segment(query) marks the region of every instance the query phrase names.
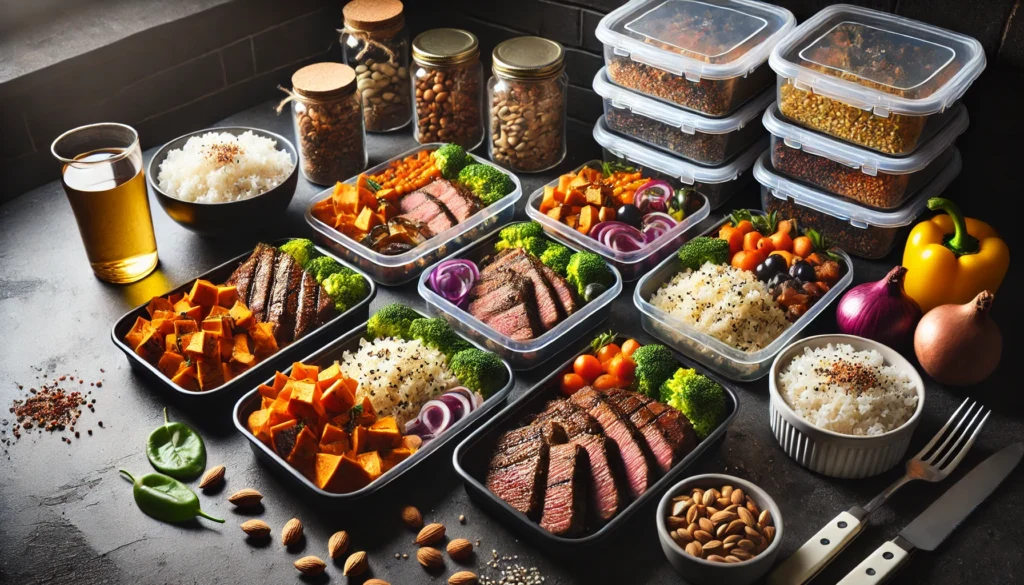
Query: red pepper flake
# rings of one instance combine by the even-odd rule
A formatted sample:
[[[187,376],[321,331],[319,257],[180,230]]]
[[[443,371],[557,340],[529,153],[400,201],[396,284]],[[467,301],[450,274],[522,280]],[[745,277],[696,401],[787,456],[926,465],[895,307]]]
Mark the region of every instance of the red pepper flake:
[[[85,383],[80,376],[66,374],[55,378],[51,382],[43,384],[38,388],[30,388],[25,398],[14,400],[8,411],[15,417],[12,433],[16,439],[20,438],[21,430],[37,429],[41,434],[44,430],[50,432],[63,432],[68,429],[77,439],[82,435],[74,428],[82,413],[82,405],[88,406],[94,412],[93,404],[88,401],[81,391],[73,390],[76,376],[80,385]],[[61,440],[70,445],[72,441],[71,436],[62,436]],[[61,381],[67,381],[71,388],[62,387]],[[19,389],[25,389],[20,384]]]
[[[102,381],[97,381],[96,383],[96,387],[102,387]]]

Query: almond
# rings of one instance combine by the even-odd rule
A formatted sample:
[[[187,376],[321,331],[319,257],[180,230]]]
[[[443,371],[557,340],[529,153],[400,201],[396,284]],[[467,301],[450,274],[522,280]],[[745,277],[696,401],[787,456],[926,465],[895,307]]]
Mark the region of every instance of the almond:
[[[448,581],[449,585],[475,585],[478,581],[477,575],[469,571],[460,571],[451,576]]]
[[[344,565],[343,571],[343,575],[348,576],[357,576],[365,572],[368,568],[368,562],[366,553],[362,551],[358,551],[349,556]]]
[[[328,547],[328,551],[330,559],[336,559],[347,552],[349,544],[349,538],[346,531],[338,531],[329,538]]]
[[[456,561],[460,561],[468,559],[472,555],[473,549],[472,545],[468,539],[459,538],[449,542],[446,549],[450,557]]]
[[[404,523],[411,528],[418,529],[423,526],[423,520],[422,515],[416,507],[412,506],[406,506],[401,511],[401,518]]]
[[[217,486],[223,482],[225,475],[226,468],[222,465],[218,465],[207,471],[203,476],[198,487],[201,489],[205,489]]]
[[[258,519],[253,519],[245,522],[240,525],[241,529],[250,537],[257,539],[261,538],[265,538],[270,535],[271,529],[269,525],[263,521]]]
[[[263,497],[261,493],[254,489],[249,488],[245,488],[231,495],[228,499],[230,503],[240,508],[245,508],[254,507],[260,504]]]
[[[318,557],[310,555],[310,556],[302,557],[294,562],[295,568],[304,575],[315,576],[322,574],[326,568],[326,563]]]
[[[440,551],[431,547],[423,547],[418,549],[416,554],[418,562],[424,567],[429,570],[442,568],[444,564],[443,558]]]
[[[303,526],[300,520],[296,518],[291,518],[284,526],[281,532],[281,539],[284,546],[289,547],[296,544],[301,540],[303,533]]]
[[[444,538],[446,530],[443,524],[437,523],[433,523],[424,527],[419,533],[415,541],[415,543],[421,546],[431,545],[440,542]]]
[[[739,519],[741,519],[747,527],[753,527],[757,522],[756,518],[746,507],[741,507],[736,509],[736,514],[738,514]]]

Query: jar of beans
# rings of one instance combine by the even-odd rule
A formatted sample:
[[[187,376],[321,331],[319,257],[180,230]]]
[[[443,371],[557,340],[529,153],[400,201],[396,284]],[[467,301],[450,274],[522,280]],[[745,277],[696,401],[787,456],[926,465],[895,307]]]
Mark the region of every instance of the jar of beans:
[[[488,152],[493,161],[514,171],[527,172],[539,172],[552,168],[562,161],[566,153],[565,131],[566,127],[566,97],[568,81],[564,68],[564,50],[559,43],[539,37],[518,37],[500,43],[493,51],[493,76],[488,83],[488,98],[490,106]]]
[[[483,129],[481,112],[483,73],[479,58],[479,42],[473,34],[460,29],[442,28],[427,31],[417,36],[412,43],[413,69],[413,90],[415,121],[414,136],[420,143],[445,142],[458,144],[470,151],[483,141]]]
[[[353,0],[343,7],[344,27],[341,38],[345,62],[355,70],[358,93],[362,102],[365,129],[370,132],[387,132],[401,128],[408,123],[412,114],[409,69],[409,41],[404,19],[403,6],[401,0]]]
[[[309,65],[298,70],[293,76],[290,97],[302,173],[311,182],[323,185],[330,185],[347,179],[363,170],[367,164],[362,108],[359,95],[356,91],[356,72],[345,64],[325,62]]]

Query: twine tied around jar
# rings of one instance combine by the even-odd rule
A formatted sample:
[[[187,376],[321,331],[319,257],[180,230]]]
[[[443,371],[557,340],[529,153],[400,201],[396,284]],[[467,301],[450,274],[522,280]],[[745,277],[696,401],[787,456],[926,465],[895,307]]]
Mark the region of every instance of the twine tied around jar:
[[[388,62],[391,66],[398,67],[398,57],[397,53],[385,44],[373,38],[374,33],[381,33],[392,32],[392,35],[402,29],[400,26],[390,29],[372,32],[356,29],[346,26],[345,28],[336,30],[341,35],[349,35],[358,39],[364,43],[364,47],[359,51],[355,57],[355,61],[361,61],[372,48],[379,48],[388,58]]]
[[[275,109],[276,113],[279,115],[283,110],[287,104],[300,98],[293,91],[278,84],[278,89],[286,93],[287,95],[278,105]]]

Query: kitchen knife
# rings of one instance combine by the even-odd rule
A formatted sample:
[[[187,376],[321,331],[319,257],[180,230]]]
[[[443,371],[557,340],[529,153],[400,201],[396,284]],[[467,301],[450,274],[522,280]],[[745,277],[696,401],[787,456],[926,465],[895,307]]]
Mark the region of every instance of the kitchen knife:
[[[973,469],[949,489],[913,521],[893,540],[883,544],[836,585],[877,585],[883,583],[897,572],[915,550],[934,551],[987,496],[991,494],[1014,469],[1024,456],[1024,441],[1009,446],[991,456]]]

